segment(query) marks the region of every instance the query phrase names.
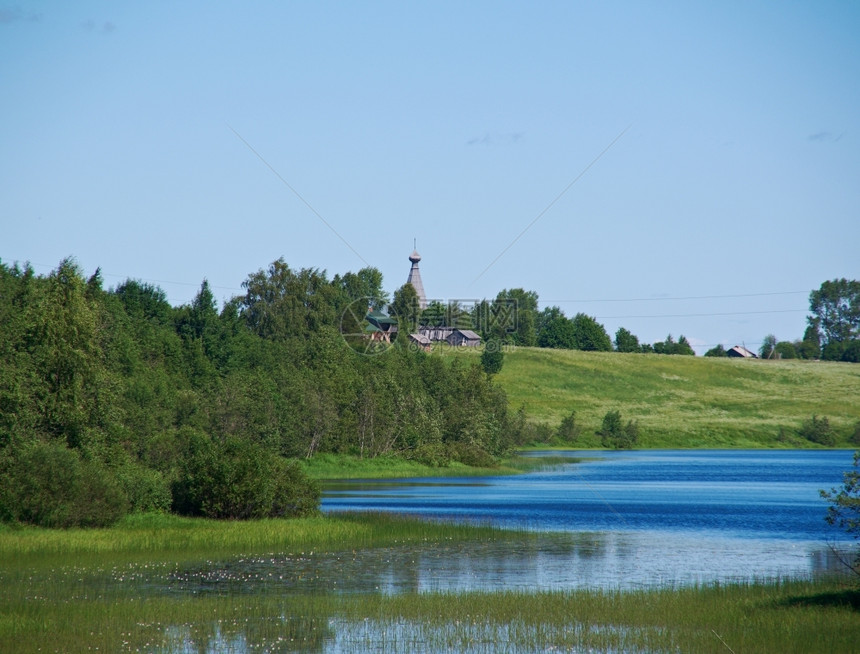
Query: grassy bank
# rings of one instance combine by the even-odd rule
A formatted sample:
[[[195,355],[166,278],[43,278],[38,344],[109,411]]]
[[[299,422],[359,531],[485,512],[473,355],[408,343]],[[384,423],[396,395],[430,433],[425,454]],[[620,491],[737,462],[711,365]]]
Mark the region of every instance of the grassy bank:
[[[533,538],[533,534],[496,528],[434,523],[384,514],[329,516],[307,518],[242,521],[223,521],[180,517],[168,514],[146,514],[126,517],[112,528],[58,530],[41,528],[0,526],[0,571],[33,565],[61,566],[69,561],[81,562],[98,561],[103,564],[130,559],[168,560],[172,561],[228,557],[238,554],[257,554],[270,552],[299,553],[311,550],[333,551],[401,545],[433,539],[446,542],[485,540],[519,540]]]
[[[128,520],[115,529],[63,532],[32,529],[0,531],[0,652],[75,651],[178,652],[197,651],[315,651],[336,642],[341,651],[421,651],[526,652],[568,648],[607,651],[785,652],[851,652],[860,640],[860,592],[836,580],[800,581],[621,592],[603,591],[358,594],[341,594],[278,584],[276,567],[270,569],[275,581],[254,586],[234,585],[228,589],[215,583],[239,556],[246,558],[253,552],[308,552],[322,547],[344,552],[356,547],[409,547],[410,543],[468,542],[483,539],[505,539],[513,549],[534,534],[444,525],[374,515],[340,518],[233,523],[151,516]],[[203,571],[198,588],[181,590],[180,560],[191,561]]]
[[[598,429],[605,413],[617,408],[625,420],[637,420],[640,426],[640,447],[754,447],[808,447],[812,444],[796,435],[801,423],[814,415],[827,417],[838,432],[838,446],[851,447],[848,437],[860,419],[860,364],[792,360],[770,361],[639,354],[603,353],[531,348],[518,348],[505,354],[504,365],[496,380],[506,390],[512,409],[525,405],[530,419],[556,427],[573,410],[584,430],[579,445],[586,447],[600,446],[593,430]],[[439,356],[477,358],[480,352],[467,348],[441,350]]]
[[[372,458],[361,458],[347,455],[319,454],[310,459],[302,461],[303,468],[310,477],[319,480],[348,479],[385,479],[415,477],[456,477],[489,476],[521,473],[554,465],[575,462],[570,458],[554,458],[550,456],[537,459],[532,457],[514,456],[502,460],[498,466],[489,468],[468,466],[455,461],[445,466],[432,466],[395,456],[383,456]]]

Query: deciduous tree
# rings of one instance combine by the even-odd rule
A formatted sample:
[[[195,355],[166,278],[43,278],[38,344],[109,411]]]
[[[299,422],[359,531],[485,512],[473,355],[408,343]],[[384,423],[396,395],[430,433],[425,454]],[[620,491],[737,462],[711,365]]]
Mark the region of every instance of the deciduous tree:
[[[825,344],[836,342],[846,342],[860,337],[860,282],[843,278],[824,282],[819,289],[810,293],[810,311],[812,315],[808,317],[809,326],[814,326],[818,329]]]
[[[830,502],[826,517],[828,524],[838,527],[850,535],[856,540],[860,538],[860,450],[854,453],[853,464],[853,469],[844,473],[842,485],[829,491],[821,490],[820,493],[822,497]],[[860,575],[860,547],[855,547],[854,555],[844,561],[852,570],[856,574]]]
[[[611,341],[604,327],[594,318],[582,313],[578,313],[572,320],[575,337],[576,348],[580,350],[589,351],[612,351],[612,346]]]
[[[641,352],[641,346],[637,337],[625,328],[621,327],[617,330],[615,337],[615,347],[616,351],[624,353],[630,353]]]

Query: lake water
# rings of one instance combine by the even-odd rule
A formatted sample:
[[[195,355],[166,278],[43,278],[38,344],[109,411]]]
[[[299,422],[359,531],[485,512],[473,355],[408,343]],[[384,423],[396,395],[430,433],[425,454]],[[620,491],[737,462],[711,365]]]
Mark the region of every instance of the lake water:
[[[827,543],[845,546],[845,535],[824,523],[827,505],[818,492],[839,485],[853,461],[850,451],[670,451],[570,452],[565,455],[583,461],[523,475],[475,479],[415,479],[392,482],[346,482],[328,487],[321,503],[324,511],[387,511],[436,519],[489,523],[504,527],[570,534],[566,540],[555,537],[531,551],[511,552],[500,546],[486,545],[483,551],[411,551],[407,568],[401,561],[382,573],[383,580],[408,578],[410,590],[613,588],[669,586],[728,581],[807,576],[841,567]],[[384,580],[380,588],[395,592],[408,589]]]

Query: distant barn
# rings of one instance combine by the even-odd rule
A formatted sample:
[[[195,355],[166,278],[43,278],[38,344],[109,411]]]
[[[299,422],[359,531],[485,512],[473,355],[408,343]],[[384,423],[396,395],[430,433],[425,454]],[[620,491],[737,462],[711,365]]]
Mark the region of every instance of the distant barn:
[[[463,329],[453,329],[446,339],[446,342],[453,346],[458,346],[475,347],[479,346],[481,341],[480,336],[471,330]]]
[[[422,334],[418,333],[414,333],[409,335],[409,342],[414,345],[426,351],[430,351],[432,343],[430,339],[426,336]]]
[[[758,358],[758,355],[742,346],[737,345],[727,350],[726,356],[734,358]]]
[[[455,328],[451,327],[425,326],[421,326],[418,333],[427,338],[432,342],[438,342],[447,341],[448,337],[452,334]]]

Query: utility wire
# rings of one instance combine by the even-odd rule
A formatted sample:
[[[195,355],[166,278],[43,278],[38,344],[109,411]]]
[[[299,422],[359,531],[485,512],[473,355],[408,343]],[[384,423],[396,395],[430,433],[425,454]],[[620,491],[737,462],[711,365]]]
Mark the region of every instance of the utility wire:
[[[297,198],[303,202],[318,219],[322,222],[362,261],[370,268],[371,264],[340,234],[310,203],[279,173],[260,153],[233,128],[228,124],[227,126],[235,135],[238,139],[244,143],[253,154],[257,156],[260,160]]]
[[[472,282],[472,285],[479,280],[510,248],[544,215],[553,207],[555,203],[563,197],[571,187],[575,185],[615,144],[630,129],[631,125],[629,125],[624,129],[565,187],[516,237],[511,242],[511,243],[500,252]]]
[[[656,297],[616,299],[563,299],[539,300],[539,304],[562,303],[591,303],[614,302],[664,301],[687,300],[722,299],[791,295],[801,294],[806,296],[810,291],[784,291],[780,292],[748,293],[742,294],[707,295],[697,296]]]

